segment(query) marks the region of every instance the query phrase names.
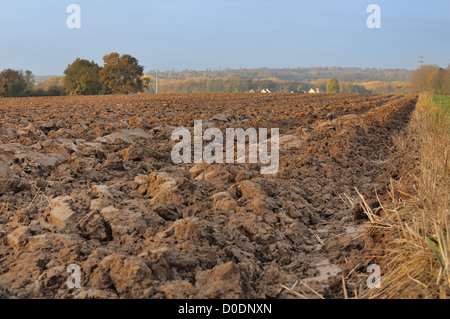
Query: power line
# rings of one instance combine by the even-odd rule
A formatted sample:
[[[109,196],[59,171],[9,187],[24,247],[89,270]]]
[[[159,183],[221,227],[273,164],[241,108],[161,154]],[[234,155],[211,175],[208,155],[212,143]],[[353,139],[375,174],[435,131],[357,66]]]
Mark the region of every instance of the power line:
[[[419,56],[419,62],[420,68],[422,68],[424,60],[422,59],[424,58],[422,54]]]

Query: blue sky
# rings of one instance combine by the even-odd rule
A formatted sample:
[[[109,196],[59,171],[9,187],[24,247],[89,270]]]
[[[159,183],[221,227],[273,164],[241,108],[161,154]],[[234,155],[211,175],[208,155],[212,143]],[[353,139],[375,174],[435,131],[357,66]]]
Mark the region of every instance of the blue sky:
[[[67,65],[78,57],[93,60],[102,65],[102,57],[111,51],[133,54],[147,70],[153,69],[166,70],[273,67],[341,66],[346,67],[402,68],[415,69],[418,65],[418,56],[423,53],[426,64],[437,64],[445,68],[450,62],[450,0],[419,1],[415,0],[309,0],[130,0],[126,1],[102,0],[0,0],[0,68],[30,69],[36,75],[53,75],[62,74]],[[70,29],[66,27],[67,6],[73,3],[81,6],[81,29]],[[381,29],[369,29],[366,24],[367,17],[371,14],[366,12],[367,6],[374,3],[381,7]]]

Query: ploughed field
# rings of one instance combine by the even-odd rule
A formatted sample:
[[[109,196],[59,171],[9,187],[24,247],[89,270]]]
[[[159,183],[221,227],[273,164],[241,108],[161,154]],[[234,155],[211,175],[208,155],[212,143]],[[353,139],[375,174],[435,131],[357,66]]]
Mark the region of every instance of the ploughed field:
[[[326,298],[342,297],[341,273],[365,273],[369,258],[362,239],[356,238],[365,221],[358,209],[358,197],[355,188],[362,194],[370,194],[376,187],[385,188],[384,173],[393,135],[407,125],[417,97],[359,95],[237,94],[181,94],[0,99],[0,297],[7,298],[298,298],[298,293],[313,298],[318,297],[306,285]],[[172,131],[179,127],[193,127],[194,120],[203,120],[203,127],[238,128],[280,128],[280,150],[279,171],[272,175],[260,175],[260,164],[174,164],[170,154],[176,142],[171,140]],[[80,288],[69,288],[67,267],[74,264],[81,268]]]

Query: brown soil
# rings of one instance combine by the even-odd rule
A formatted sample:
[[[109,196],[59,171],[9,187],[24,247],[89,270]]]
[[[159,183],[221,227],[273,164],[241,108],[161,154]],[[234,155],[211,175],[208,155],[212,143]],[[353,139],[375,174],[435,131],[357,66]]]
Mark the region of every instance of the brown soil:
[[[364,273],[370,261],[362,239],[355,239],[364,222],[355,188],[370,197],[376,186],[384,190],[383,174],[393,134],[406,126],[416,103],[416,97],[354,95],[238,94],[201,94],[197,95],[152,95],[0,99],[0,298],[298,298],[296,291],[312,298],[317,296],[303,285],[298,285],[291,291],[283,288],[303,282],[328,299],[343,297],[340,273]],[[172,129],[181,126],[191,127],[200,118],[221,129],[229,127],[280,128],[281,139],[280,169],[276,175],[261,175],[259,165],[207,164],[173,164],[170,154],[174,142],[170,140]],[[82,268],[81,289],[69,289],[66,284],[69,264],[77,264]],[[227,116],[212,120],[219,113]]]

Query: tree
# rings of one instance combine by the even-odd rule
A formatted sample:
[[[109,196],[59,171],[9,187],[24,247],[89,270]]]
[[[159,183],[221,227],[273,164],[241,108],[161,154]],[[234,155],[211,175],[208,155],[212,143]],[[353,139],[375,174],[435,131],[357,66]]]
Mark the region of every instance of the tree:
[[[70,95],[92,95],[97,94],[101,91],[102,87],[100,80],[100,69],[99,65],[92,61],[77,58],[73,63],[69,65],[64,72],[65,76],[64,85],[66,92]]]
[[[28,85],[22,71],[18,70],[8,69],[4,69],[0,74],[0,96],[5,97],[17,97],[26,90]]]
[[[100,72],[100,81],[104,86],[106,93],[121,94],[127,94],[131,92],[143,92],[143,84],[141,78],[143,75],[144,66],[139,65],[137,59],[127,54],[120,56],[118,53],[114,52],[103,57],[104,65]]]
[[[150,76],[145,75],[141,77],[141,78],[143,89],[146,92],[150,92],[150,86],[152,81]]]
[[[426,65],[414,71],[411,77],[411,82],[414,92],[420,93],[421,92],[428,92],[432,94],[442,94],[444,86],[444,70],[437,66],[430,65]]]
[[[33,74],[30,70],[26,70],[25,73],[24,79],[27,84],[28,89],[31,90],[33,89],[35,81],[35,78]]]
[[[337,78],[332,78],[328,80],[326,86],[326,92],[329,93],[339,93],[340,91],[339,80],[338,82]]]

